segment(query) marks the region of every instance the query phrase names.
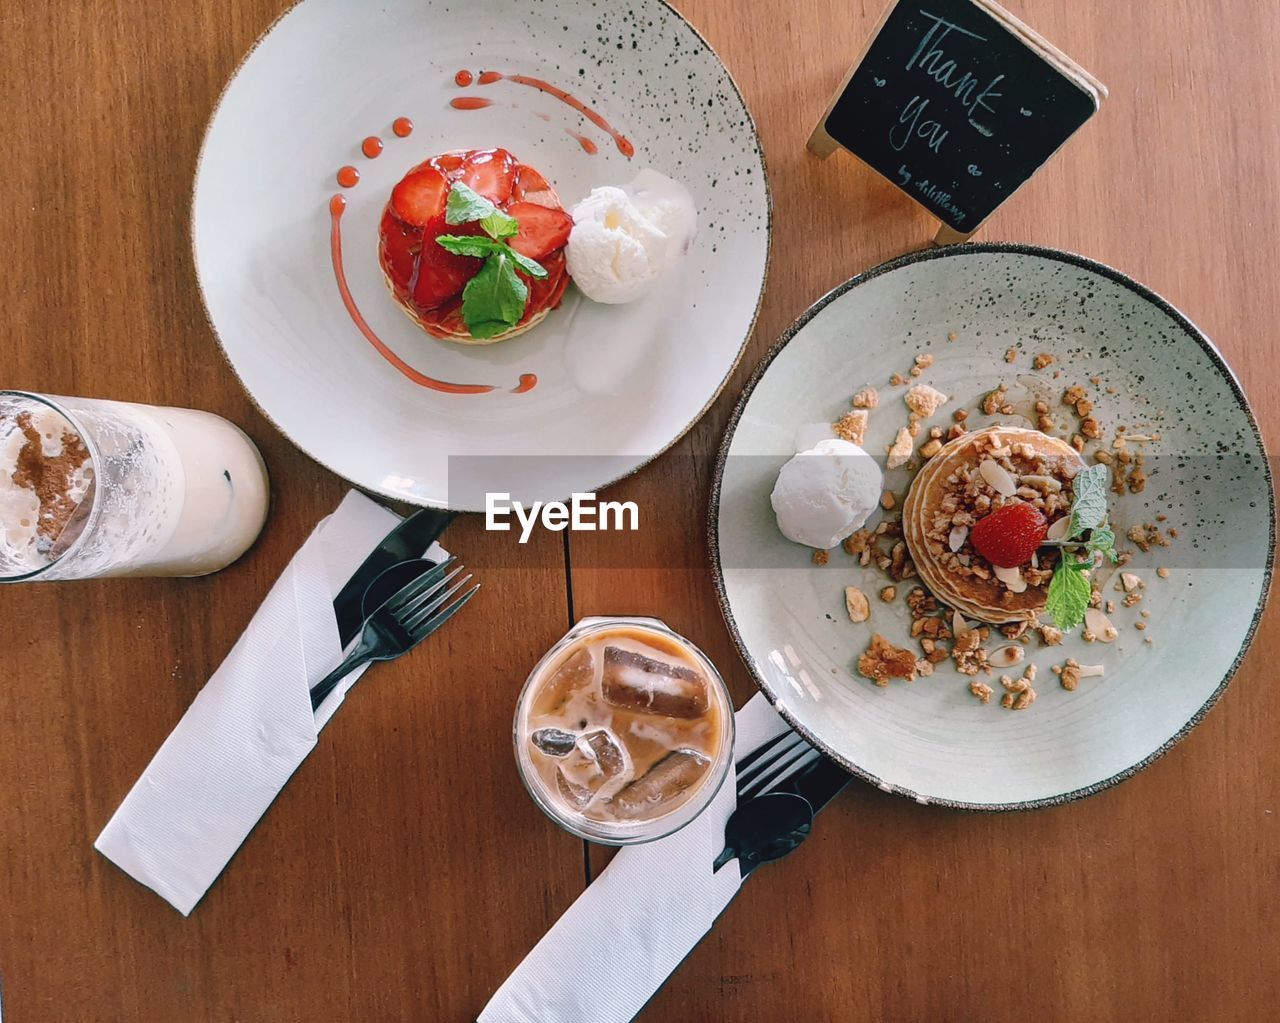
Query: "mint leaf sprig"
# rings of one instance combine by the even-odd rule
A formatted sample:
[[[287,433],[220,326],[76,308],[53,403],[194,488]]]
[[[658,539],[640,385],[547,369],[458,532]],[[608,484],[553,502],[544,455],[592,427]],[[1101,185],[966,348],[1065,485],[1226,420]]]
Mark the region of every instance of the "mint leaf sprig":
[[[451,225],[478,222],[486,235],[438,235],[434,241],[453,254],[482,258],[486,262],[463,289],[463,319],[472,337],[479,339],[492,338],[509,330],[523,319],[529,295],[527,286],[516,273],[517,268],[535,279],[545,279],[549,273],[540,264],[513,250],[506,240],[518,234],[519,226],[517,220],[499,209],[491,202],[461,182],[453,182],[446,203],[445,221]]]
[[[1097,464],[1081,470],[1073,480],[1074,499],[1070,512],[1066,534],[1060,539],[1044,542],[1048,546],[1057,546],[1061,553],[1058,565],[1051,580],[1046,602],[1046,611],[1063,631],[1076,628],[1083,620],[1093,594],[1088,575],[1098,557],[1105,557],[1113,563],[1119,560],[1115,548],[1115,534],[1109,524],[1106,494],[1108,471],[1105,465]]]

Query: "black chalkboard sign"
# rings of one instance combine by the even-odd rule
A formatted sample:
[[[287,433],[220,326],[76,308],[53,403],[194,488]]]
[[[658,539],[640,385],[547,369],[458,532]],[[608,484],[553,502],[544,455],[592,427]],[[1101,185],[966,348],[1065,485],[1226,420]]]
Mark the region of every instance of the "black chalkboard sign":
[[[989,0],[898,0],[886,15],[868,50],[839,90],[809,145],[823,156],[840,144],[881,173],[959,235],[969,234],[1044,163],[1097,109],[1106,89],[1071,60]]]

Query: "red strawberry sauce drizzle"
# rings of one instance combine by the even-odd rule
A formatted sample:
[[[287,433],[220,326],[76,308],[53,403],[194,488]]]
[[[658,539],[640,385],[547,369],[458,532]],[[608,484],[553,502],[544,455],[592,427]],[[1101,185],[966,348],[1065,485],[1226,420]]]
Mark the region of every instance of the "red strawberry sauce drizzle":
[[[420,385],[440,392],[454,394],[477,394],[493,392],[498,389],[495,385],[453,383],[428,376],[413,368],[388,347],[373,331],[357,307],[346,279],[342,257],[341,220],[347,205],[345,197],[336,193],[329,202],[331,222],[330,242],[332,263],[339,292],[345,306],[354,323],[379,354],[410,380]],[[517,386],[511,389],[511,393],[526,393],[536,387],[537,377],[533,374],[522,374]]]
[[[541,79],[521,74],[505,74],[495,71],[483,71],[476,80],[480,86],[484,86],[504,80],[536,89],[564,103],[581,114],[612,137],[620,153],[629,159],[634,156],[634,146],[628,138],[609,124],[599,113],[566,91]],[[455,76],[455,82],[462,87],[471,84],[471,73],[462,69]],[[462,106],[461,102],[479,99],[475,97],[463,97],[450,102],[456,109],[477,109],[479,106]]]

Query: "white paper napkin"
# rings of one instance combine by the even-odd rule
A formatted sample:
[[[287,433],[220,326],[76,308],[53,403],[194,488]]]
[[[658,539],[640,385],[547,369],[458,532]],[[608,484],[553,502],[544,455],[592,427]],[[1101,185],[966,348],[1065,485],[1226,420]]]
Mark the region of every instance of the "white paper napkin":
[[[310,687],[340,663],[342,654],[332,601],[368,555],[399,520],[393,512],[352,490],[334,513],[319,524],[283,572],[235,646],[199,694],[94,843],[97,850],[185,914],[190,913],[315,744],[317,737],[364,669],[348,675],[314,713],[310,705]],[[428,554],[435,560],[446,556],[437,544]]]
[[[479,1023],[629,1023],[707,932],[737,892],[742,881],[736,859],[713,873],[712,863],[724,846],[724,826],[736,806],[736,776],[732,769],[711,806],[681,831],[655,842],[622,849],[603,872],[571,906],[502,985],[479,1016]],[[735,761],[788,728],[763,696],[757,693],[736,715]]]

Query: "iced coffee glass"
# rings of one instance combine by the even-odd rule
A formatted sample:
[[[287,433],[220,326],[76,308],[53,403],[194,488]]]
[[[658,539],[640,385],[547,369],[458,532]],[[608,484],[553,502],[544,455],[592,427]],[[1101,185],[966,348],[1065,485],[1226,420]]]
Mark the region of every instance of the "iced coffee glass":
[[[0,391],[0,582],[76,579],[109,576],[198,576],[216,571],[236,560],[253,543],[265,521],[269,494],[266,470],[257,448],[239,428],[212,413],[96,399],[48,396],[18,391]]]
[[[720,674],[698,648],[654,618],[590,618],[578,624],[541,659],[528,678],[517,705],[514,734],[517,764],[526,787],[544,812],[568,831],[591,841],[615,846],[644,842],[667,836],[693,820],[715,798],[732,760],[734,721],[730,699]]]

